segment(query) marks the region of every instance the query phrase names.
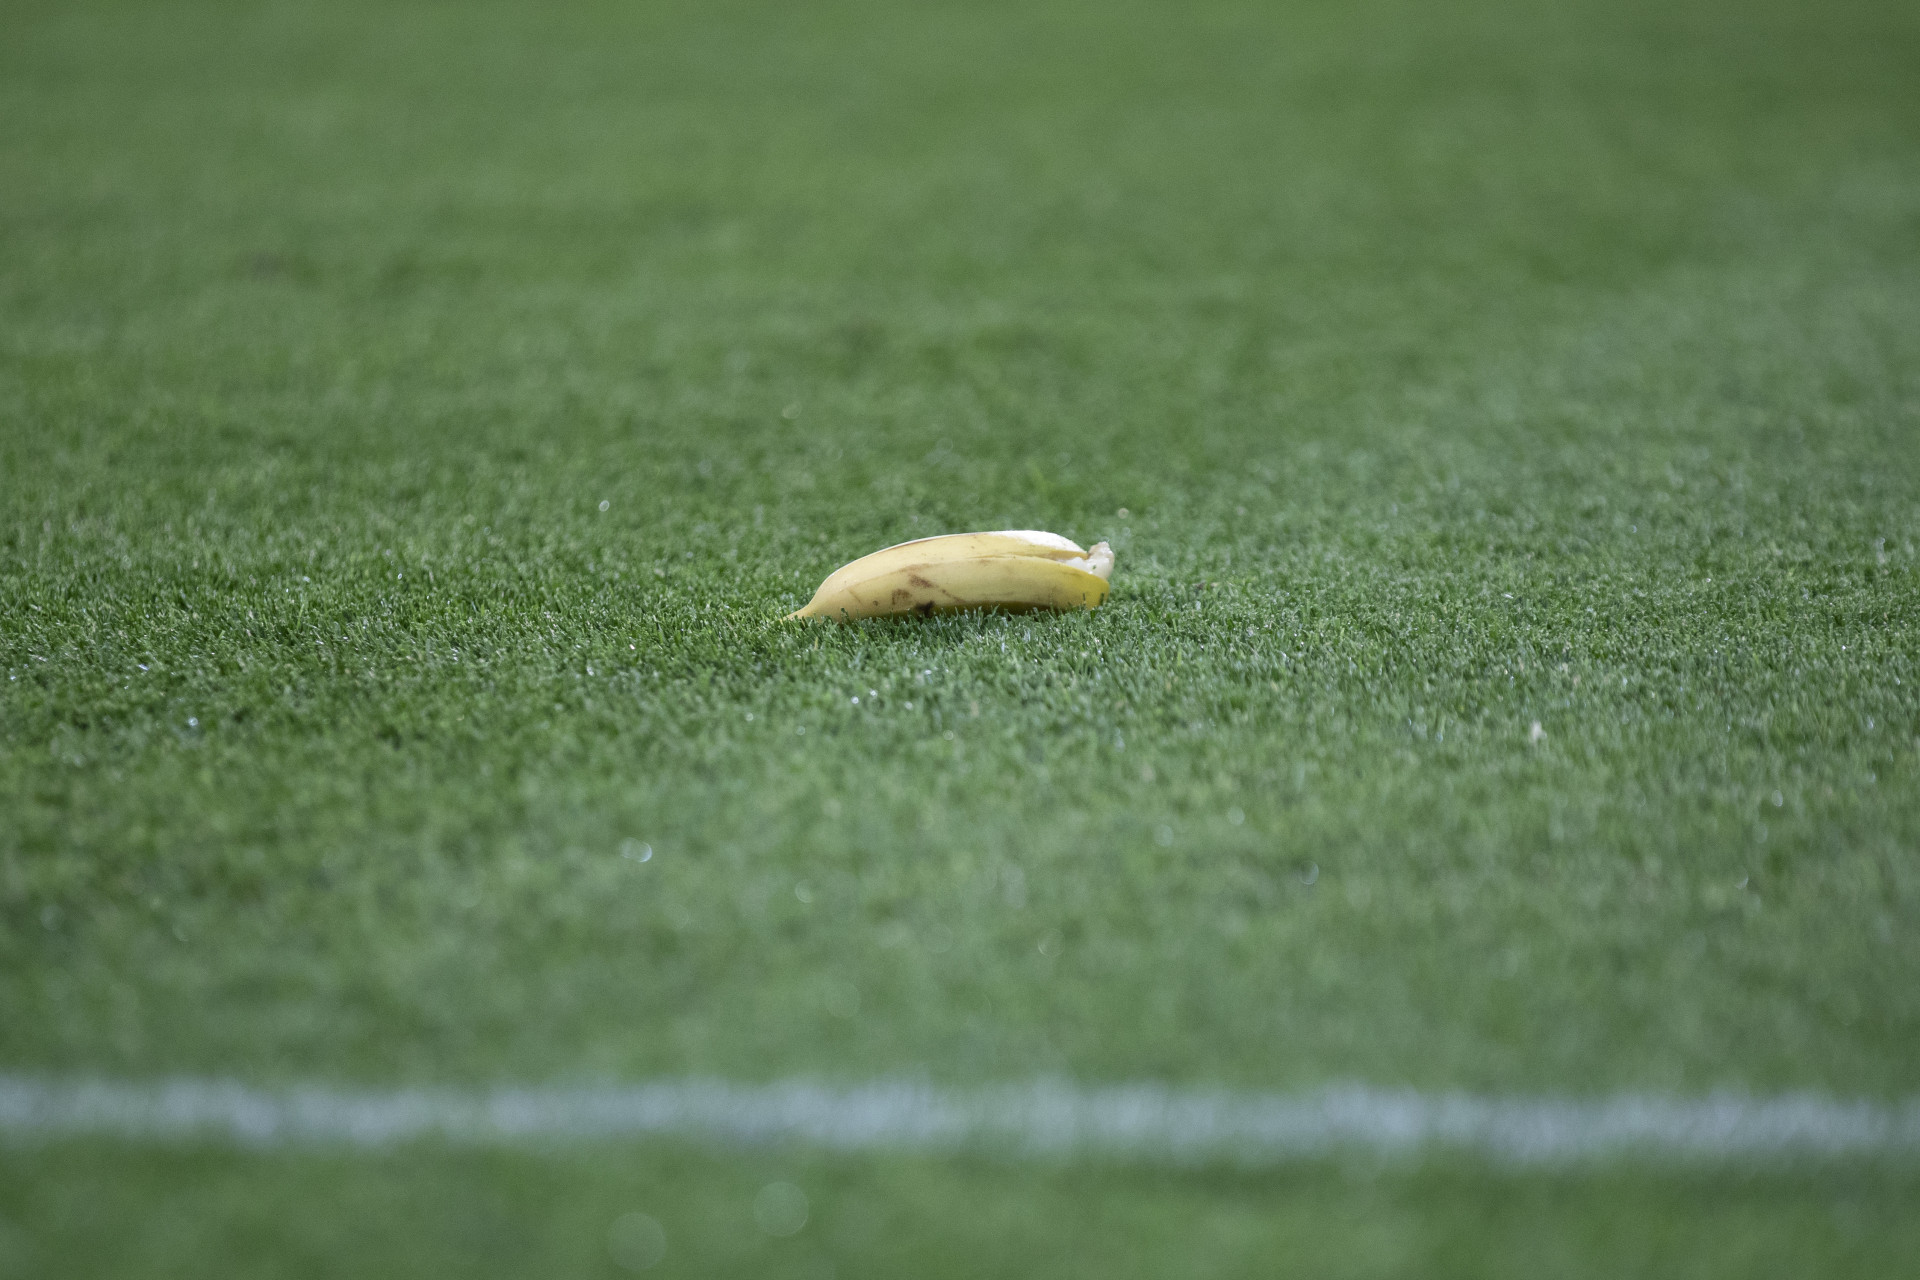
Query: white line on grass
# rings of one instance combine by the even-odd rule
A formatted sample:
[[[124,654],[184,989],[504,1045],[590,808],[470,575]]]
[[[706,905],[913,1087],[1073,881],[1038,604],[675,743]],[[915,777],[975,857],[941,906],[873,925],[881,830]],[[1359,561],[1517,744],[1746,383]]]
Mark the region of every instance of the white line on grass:
[[[1625,1154],[1708,1160],[1920,1154],[1920,1098],[1892,1104],[1805,1094],[1618,1095],[1596,1098],[1494,1097],[1343,1085],[1292,1094],[1137,1086],[1084,1087],[1054,1080],[965,1091],[899,1081],[836,1086],[805,1081],[746,1084],[694,1079],[593,1087],[539,1086],[486,1089],[350,1089],[308,1084],[271,1090],[218,1079],[174,1079],[137,1083],[0,1075],[0,1137],[14,1142],[85,1136],[142,1141],[217,1141],[253,1146],[338,1145],[373,1147],[422,1138],[467,1144],[580,1143],[663,1137],[735,1144],[794,1142],[844,1150],[986,1148],[1031,1155],[1106,1154],[1154,1160],[1272,1162],[1352,1150],[1399,1156],[1437,1147],[1523,1164],[1569,1163]]]

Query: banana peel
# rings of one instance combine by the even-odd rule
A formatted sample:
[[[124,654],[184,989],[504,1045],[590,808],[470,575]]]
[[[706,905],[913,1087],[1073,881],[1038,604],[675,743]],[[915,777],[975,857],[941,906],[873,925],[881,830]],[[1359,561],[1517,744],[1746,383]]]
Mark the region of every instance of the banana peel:
[[[1115,556],[1107,543],[1099,542],[1089,551],[1061,536],[1041,531],[1011,530],[937,536],[898,544],[853,561],[829,575],[806,606],[787,617],[794,619],[820,617],[841,620],[896,616],[921,616],[977,609],[1014,611],[1092,609],[1106,601]]]

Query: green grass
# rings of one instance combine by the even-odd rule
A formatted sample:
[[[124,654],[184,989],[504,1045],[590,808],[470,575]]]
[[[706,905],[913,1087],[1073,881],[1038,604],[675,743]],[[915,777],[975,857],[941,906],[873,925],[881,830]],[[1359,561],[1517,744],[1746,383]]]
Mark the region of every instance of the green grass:
[[[104,1276],[204,1277],[213,1258],[229,1273],[265,1279],[350,1272],[374,1280],[446,1273],[466,1277],[623,1276],[614,1222],[640,1212],[659,1222],[667,1249],[650,1275],[788,1280],[935,1275],[1033,1277],[1306,1275],[1344,1280],[1396,1275],[1487,1280],[1643,1275],[1798,1280],[1810,1275],[1907,1275],[1920,1244],[1920,1176],[1911,1168],[1825,1168],[1726,1177],[1668,1170],[1550,1175],[1316,1163],[1264,1173],[902,1160],[847,1161],[768,1153],[724,1157],[669,1148],[629,1152],[459,1153],[425,1147],[361,1160],[319,1155],[252,1157],[201,1151],[136,1151],[78,1145],[39,1155],[28,1169],[0,1164],[0,1195],[37,1228],[0,1234],[0,1265],[44,1276],[57,1261]],[[770,1238],[755,1227],[755,1195],[775,1179],[805,1186],[807,1226],[790,1238]]]
[[[1045,1074],[1294,1088],[1340,1079],[1505,1092],[1794,1087],[1898,1098],[1920,1090],[1920,15],[1895,1],[1244,5],[13,4],[0,17],[0,1070],[376,1083],[918,1073],[964,1085]],[[1912,1180],[1864,1171],[1650,1181],[1519,1180],[1463,1165],[1393,1174],[1384,1193],[1298,1175],[1049,1173],[926,1161],[897,1190],[882,1165],[823,1165],[904,1225],[896,1254],[847,1246],[846,1272],[969,1270],[938,1202],[1026,1216],[987,1246],[1068,1275],[1119,1204],[1143,1273],[1229,1273],[1325,1213],[1366,1222],[1327,1274],[1447,1274],[1528,1194],[1569,1275],[1634,1269],[1625,1222],[1656,1217],[1701,1275],[1727,1222],[1761,1222],[1781,1273],[1895,1273],[1899,1253],[1850,1255],[1820,1206],[1834,1186],[1865,1185],[1884,1226]],[[463,1266],[453,1235],[329,1237],[311,1216],[419,1170],[422,1213],[534,1219],[565,1185],[613,1203],[614,1156],[275,1158],[53,1149],[5,1154],[0,1216],[78,1273],[129,1273],[76,1218],[102,1203],[174,1241],[151,1255],[334,1271]],[[1092,615],[802,627],[778,621],[840,562],[908,536],[989,527],[1043,527],[1118,550],[1113,602]],[[689,1215],[715,1215],[749,1158],[634,1156]],[[516,1245],[564,1273],[587,1247],[544,1226]]]

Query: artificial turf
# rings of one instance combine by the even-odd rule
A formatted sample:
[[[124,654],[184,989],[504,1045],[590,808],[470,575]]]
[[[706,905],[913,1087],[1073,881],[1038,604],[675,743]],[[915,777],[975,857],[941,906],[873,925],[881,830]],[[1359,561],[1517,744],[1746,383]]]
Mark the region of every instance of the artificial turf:
[[[1920,1090],[1920,503],[1920,11],[1901,3],[870,4],[12,4],[0,55],[0,1070],[374,1083],[919,1074],[964,1084],[1053,1075],[1296,1088],[1333,1080],[1544,1093],[1737,1087],[1902,1097]],[[830,626],[781,622],[838,563],[905,537],[997,526],[1044,528],[1117,548],[1114,599],[1094,614]],[[66,1240],[55,1200],[159,1216],[190,1159],[7,1152],[10,1231]],[[299,1219],[301,1203],[393,1169],[347,1158],[265,1167],[208,1165],[227,1190],[188,1206],[201,1253]],[[1158,1244],[1230,1271],[1241,1236],[1181,1229],[1203,1183],[1130,1182]],[[522,1165],[420,1158],[437,1203],[520,1204]],[[1511,1182],[1461,1165],[1423,1212],[1462,1240]],[[1701,1178],[1660,1195],[1662,1220],[1705,1234],[1750,1183]],[[1621,1193],[1564,1218],[1571,1269],[1616,1261]],[[989,1199],[1037,1174],[924,1166]],[[1819,1204],[1819,1172],[1771,1181],[1750,1203]],[[1850,1255],[1811,1227],[1787,1257],[1830,1269]],[[1089,1173],[1047,1202],[1093,1215],[1105,1184]],[[917,1258],[948,1237],[902,1200]],[[1835,1173],[1912,1204],[1905,1176]],[[341,1236],[311,1266],[375,1265]],[[1435,1262],[1415,1247],[1371,1273]]]

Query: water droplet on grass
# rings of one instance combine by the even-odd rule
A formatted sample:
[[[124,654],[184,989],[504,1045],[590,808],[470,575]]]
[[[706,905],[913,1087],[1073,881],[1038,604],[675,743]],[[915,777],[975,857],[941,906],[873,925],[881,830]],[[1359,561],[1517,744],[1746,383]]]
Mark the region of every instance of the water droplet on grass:
[[[763,1187],[753,1201],[753,1215],[756,1223],[765,1234],[777,1237],[788,1237],[796,1234],[805,1227],[809,1214],[809,1203],[803,1191],[791,1183],[778,1180]]]
[[[1245,814],[1239,807],[1233,807],[1228,810],[1227,817],[1230,824],[1236,826],[1242,825],[1245,820]]]
[[[621,1269],[632,1272],[645,1271],[658,1264],[666,1254],[666,1235],[658,1221],[645,1213],[631,1212],[616,1218],[608,1230],[607,1249],[610,1260]]]

